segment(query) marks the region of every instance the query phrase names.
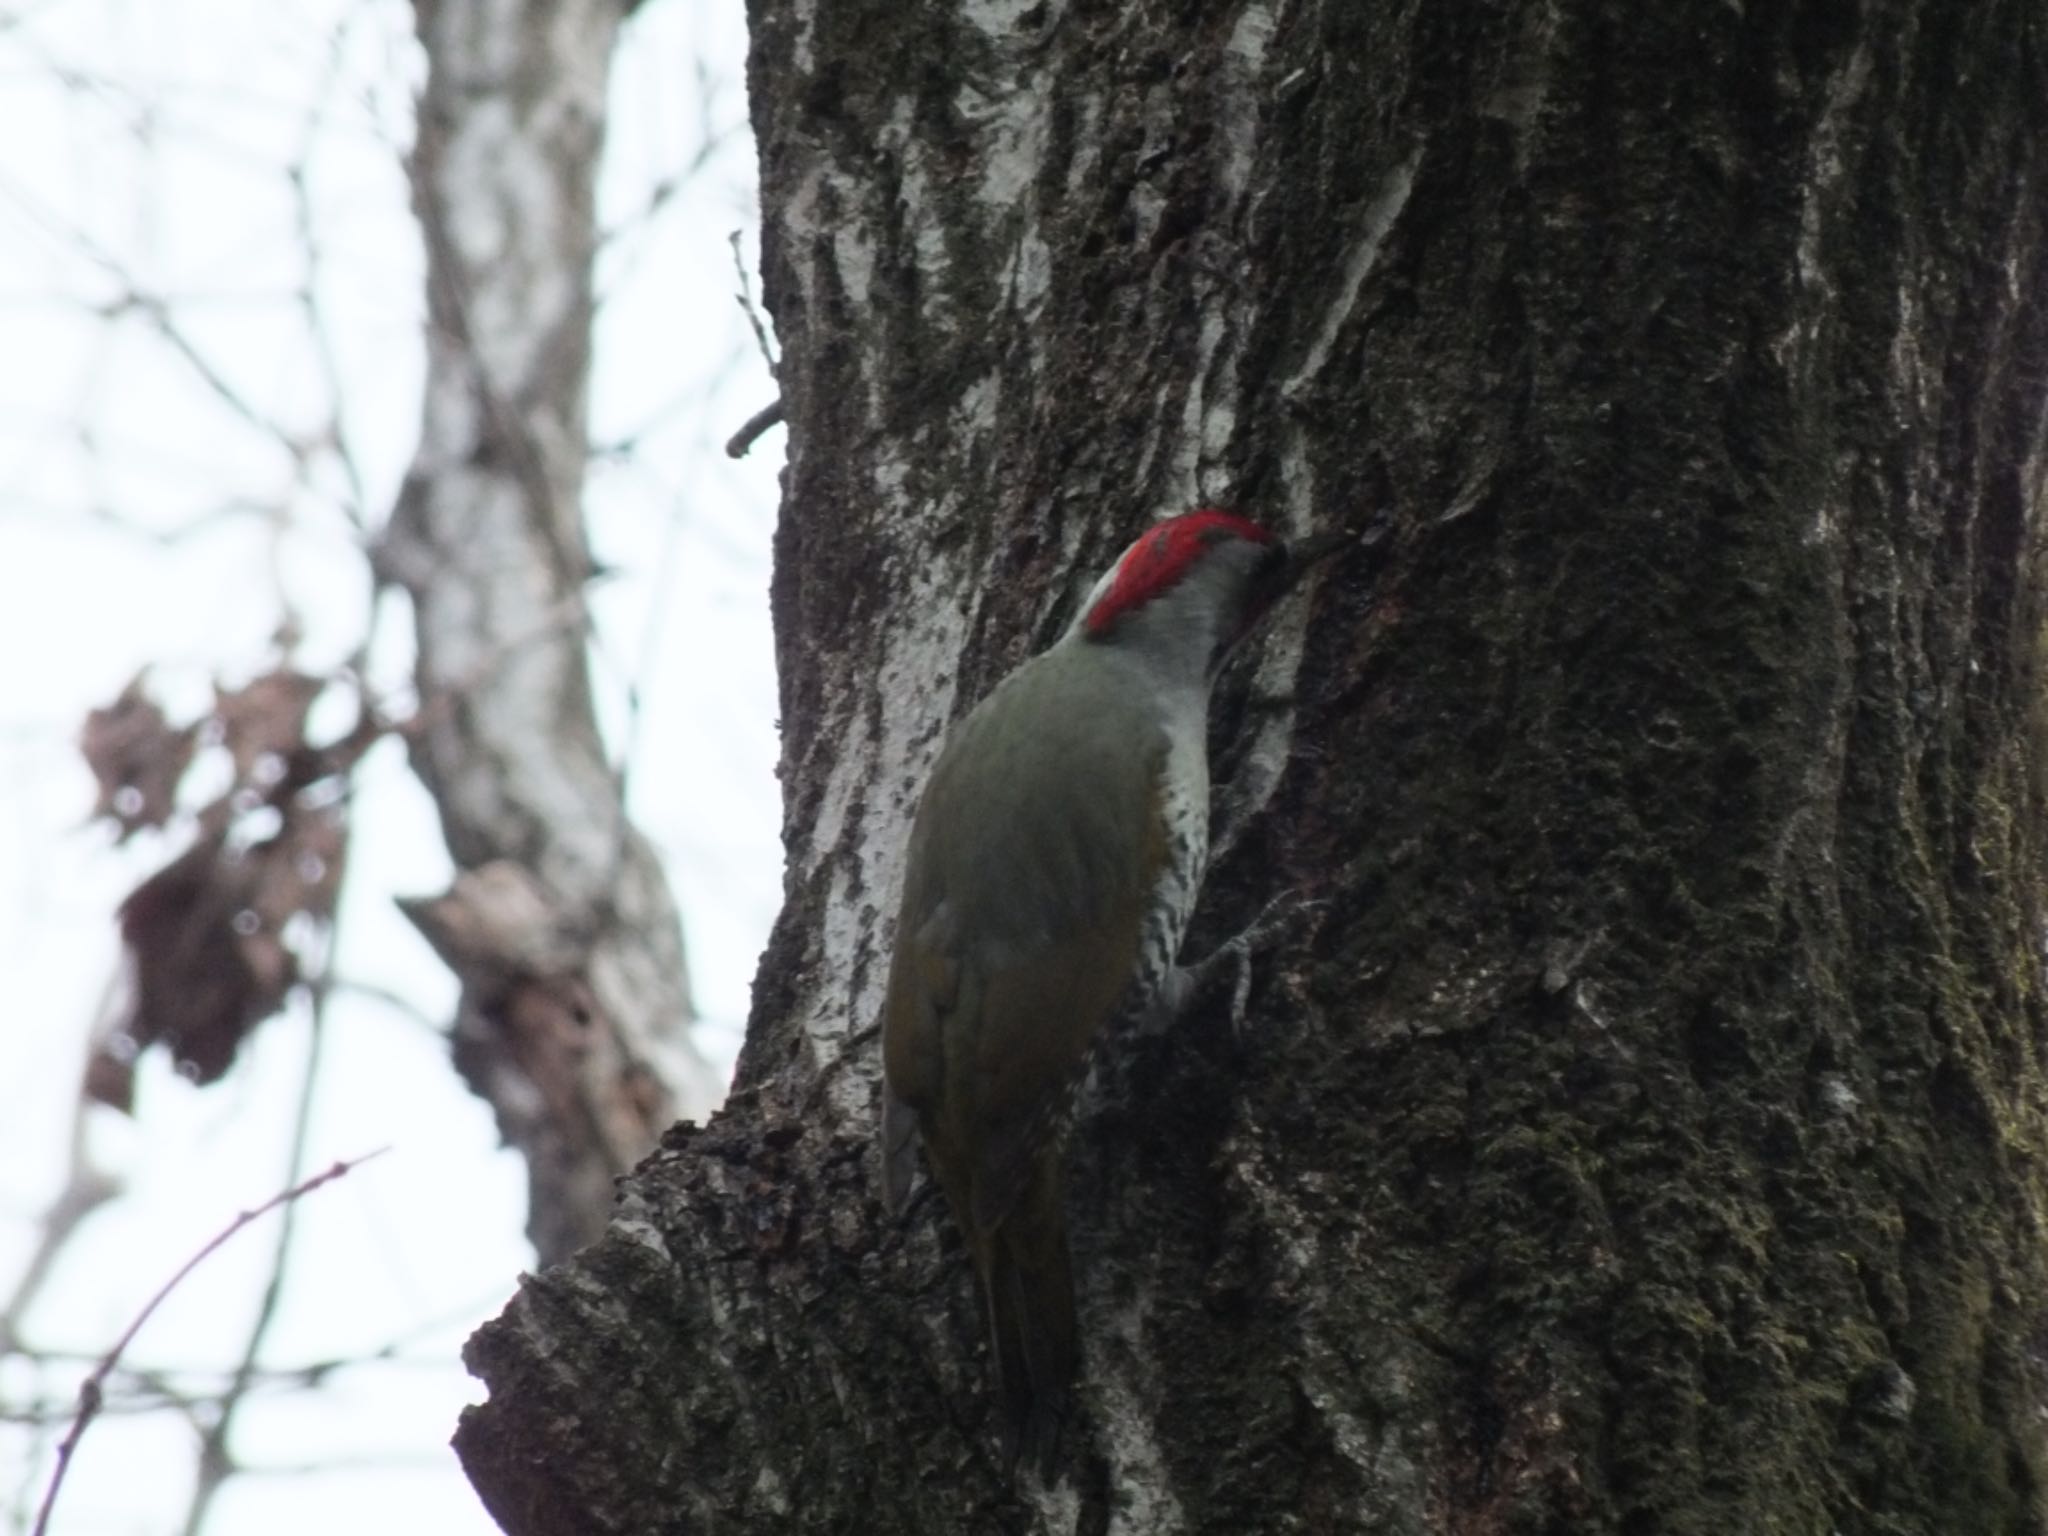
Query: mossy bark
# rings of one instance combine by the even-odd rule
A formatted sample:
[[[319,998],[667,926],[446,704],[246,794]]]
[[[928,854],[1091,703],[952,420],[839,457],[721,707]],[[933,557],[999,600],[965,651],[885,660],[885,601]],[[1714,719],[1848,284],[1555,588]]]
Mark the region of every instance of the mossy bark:
[[[755,0],[752,84],[791,452],[774,587],[783,669],[789,900],[764,964],[738,1093],[707,1129],[679,1129],[633,1181],[607,1239],[527,1286],[472,1348],[491,1390],[457,1444],[507,1530],[1788,1533],[2040,1532],[2044,1515],[2044,1032],[2041,526],[2048,494],[2048,17],[2036,3],[1700,4],[820,4]],[[943,726],[1063,618],[1070,587],[1151,516],[1217,500],[1292,532],[1351,526],[1367,540],[1289,610],[1217,711],[1219,853],[1191,947],[1196,954],[1290,889],[1315,898],[1234,996],[1208,996],[1165,1037],[1118,1042],[1078,1128],[1072,1206],[1087,1365],[1068,1482],[1052,1491],[1002,1478],[967,1265],[936,1203],[891,1224],[876,1201],[873,1025],[907,810]]]

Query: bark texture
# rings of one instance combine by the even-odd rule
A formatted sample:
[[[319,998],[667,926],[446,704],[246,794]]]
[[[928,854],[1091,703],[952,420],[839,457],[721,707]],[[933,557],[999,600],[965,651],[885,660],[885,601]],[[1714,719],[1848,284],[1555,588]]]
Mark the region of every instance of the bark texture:
[[[752,89],[791,453],[774,586],[782,671],[789,900],[765,957],[735,1099],[707,1128],[678,1127],[633,1181],[604,1241],[528,1284],[471,1349],[490,1391],[456,1444],[508,1532],[706,1531],[1915,1533],[2044,1531],[2044,1067],[2041,519],[2048,503],[2048,26],[2035,3],[1698,5],[1240,0],[1220,5],[753,3]],[[1377,538],[1289,608],[1217,711],[1219,844],[1192,954],[1293,886],[1323,898],[1231,997],[1209,997],[1168,1036],[1115,1049],[1079,1126],[1071,1202],[1086,1366],[1071,1478],[1054,1490],[1004,1483],[968,1266],[937,1201],[891,1225],[876,1201],[874,1030],[908,809],[944,726],[1064,618],[1075,586],[1146,520],[1206,500],[1294,532],[1351,526]]]
[[[413,762],[434,797],[460,878],[448,894],[406,908],[464,984],[455,1031],[456,1063],[530,1166],[530,1234],[543,1263],[564,1257],[603,1231],[615,1179],[644,1155],[676,1113],[702,1113],[718,1100],[716,1081],[687,1038],[691,1012],[676,909],[655,855],[626,817],[622,787],[599,738],[587,672],[584,584],[592,575],[581,518],[595,236],[594,191],[614,38],[628,6],[620,0],[418,0],[415,11],[428,66],[410,172],[429,268],[429,357],[420,445],[378,555],[381,574],[410,594],[416,619],[419,725],[412,737]]]

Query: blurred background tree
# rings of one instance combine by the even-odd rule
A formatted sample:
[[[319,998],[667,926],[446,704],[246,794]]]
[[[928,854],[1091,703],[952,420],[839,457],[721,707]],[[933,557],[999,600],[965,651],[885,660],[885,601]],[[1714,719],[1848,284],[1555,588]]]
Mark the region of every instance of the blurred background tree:
[[[676,1114],[702,1115],[721,1095],[778,885],[766,575],[777,437],[737,464],[719,446],[775,389],[740,293],[754,207],[738,7],[434,3],[76,0],[0,10],[0,306],[0,636],[13,660],[0,706],[0,767],[12,803],[0,834],[0,935],[21,1002],[0,1042],[0,1451],[12,1524],[27,1527],[84,1373],[156,1286],[233,1215],[326,1163],[390,1142],[394,1153],[236,1240],[173,1296],[124,1360],[67,1484],[59,1529],[490,1528],[444,1446],[465,1382],[454,1349],[526,1266],[567,1253],[601,1226],[612,1184]]]

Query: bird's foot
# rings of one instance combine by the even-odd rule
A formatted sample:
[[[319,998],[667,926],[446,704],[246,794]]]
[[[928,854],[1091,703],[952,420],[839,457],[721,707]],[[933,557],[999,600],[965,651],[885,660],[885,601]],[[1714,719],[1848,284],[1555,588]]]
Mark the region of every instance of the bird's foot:
[[[1273,898],[1248,925],[1196,963],[1171,969],[1140,1029],[1141,1034],[1159,1034],[1210,996],[1227,996],[1233,1034],[1243,1029],[1254,975],[1254,956],[1280,947],[1306,921],[1318,913],[1325,904],[1295,887]]]

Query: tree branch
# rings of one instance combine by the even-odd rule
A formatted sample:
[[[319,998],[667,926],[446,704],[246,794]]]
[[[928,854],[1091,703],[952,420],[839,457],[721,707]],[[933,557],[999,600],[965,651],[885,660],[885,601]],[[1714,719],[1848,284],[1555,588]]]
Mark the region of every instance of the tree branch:
[[[338,1161],[321,1172],[294,1185],[249,1210],[243,1211],[188,1259],[153,1295],[81,1384],[77,1409],[70,1428],[57,1448],[57,1461],[33,1527],[33,1536],[44,1536],[76,1449],[103,1405],[105,1381],[117,1366],[122,1355],[156,1310],[192,1272],[236,1235],[272,1210],[287,1206],[315,1190],[338,1179],[390,1149],[380,1148],[356,1158]]]

